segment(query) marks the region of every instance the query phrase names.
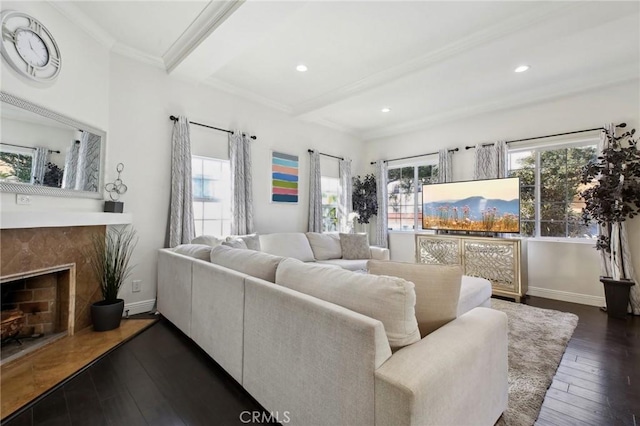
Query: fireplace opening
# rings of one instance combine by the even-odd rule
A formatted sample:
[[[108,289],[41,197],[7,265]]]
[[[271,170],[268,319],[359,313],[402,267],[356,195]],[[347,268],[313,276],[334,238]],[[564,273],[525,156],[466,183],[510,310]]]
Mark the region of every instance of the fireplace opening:
[[[70,333],[73,334],[73,327],[69,330],[71,282],[71,268],[67,266],[47,271],[36,271],[32,273],[23,274],[19,277],[3,277],[3,281],[0,287],[1,293],[1,339],[0,364],[13,360]]]

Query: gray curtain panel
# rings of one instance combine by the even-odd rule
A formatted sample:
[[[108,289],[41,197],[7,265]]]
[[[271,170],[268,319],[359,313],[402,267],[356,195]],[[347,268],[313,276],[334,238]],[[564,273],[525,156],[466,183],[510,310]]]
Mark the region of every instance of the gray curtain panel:
[[[387,195],[387,181],[388,177],[387,172],[387,165],[384,161],[380,160],[376,162],[376,174],[375,172],[377,191],[377,198],[378,208],[376,226],[376,245],[384,248],[388,247],[387,233],[388,229],[387,202],[388,202]]]
[[[310,232],[322,232],[322,199],[321,182],[320,159],[320,155],[317,151],[309,152],[310,158],[309,192],[309,207],[308,230]]]
[[[195,236],[195,228],[193,212],[193,204],[190,135],[189,123],[187,117],[179,116],[178,120],[174,122],[172,138],[171,188],[170,201],[168,246],[172,248],[181,244],[190,243]]]
[[[506,176],[507,147],[505,141],[499,141],[490,146],[482,146],[482,144],[476,145],[475,153],[474,176],[474,180],[483,179],[502,178]]]
[[[38,185],[42,185],[44,181],[44,176],[46,169],[46,163],[48,162],[49,152],[48,148],[37,147],[34,154],[33,161],[32,169],[33,183]]]
[[[63,176],[62,188],[67,189],[74,189],[76,180],[80,142],[73,140],[66,154],[64,167]]]
[[[239,131],[235,131],[234,134],[229,134],[229,146],[231,177],[231,192],[232,196],[231,205],[232,214],[231,231],[232,235],[243,235],[253,233],[253,206],[252,183],[251,138]]]
[[[441,149],[438,153],[438,175],[439,183],[452,182],[453,177],[452,172],[452,160],[453,152],[451,152],[447,149]]]
[[[83,131],[81,136],[78,154],[78,159],[76,173],[75,189],[83,191],[97,191],[99,183],[100,153],[100,137],[89,132]]]
[[[352,223],[349,223],[348,216],[352,209],[352,198],[353,186],[352,182],[351,159],[345,159],[343,160],[339,160],[339,178],[340,184],[339,188],[340,192],[339,197],[339,213],[338,211],[340,227],[340,232],[346,233],[350,231],[353,225]]]
[[[617,280],[624,279],[629,279],[634,281],[637,285],[631,286],[630,295],[630,307],[634,315],[640,315],[640,283],[636,280],[628,240],[628,235],[625,221],[621,223],[612,225],[610,236],[607,228],[600,225],[598,226],[599,234],[609,237],[611,241],[611,252],[609,253],[603,250],[599,250],[601,261],[601,274]],[[609,142],[604,131],[601,134],[598,148],[600,153],[609,146]],[[615,124],[604,125],[612,135],[615,135]]]

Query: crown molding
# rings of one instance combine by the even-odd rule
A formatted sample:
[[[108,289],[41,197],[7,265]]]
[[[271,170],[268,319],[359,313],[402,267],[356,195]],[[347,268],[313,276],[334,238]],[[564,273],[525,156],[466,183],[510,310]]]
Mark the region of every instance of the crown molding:
[[[361,134],[352,128],[341,125],[334,122],[325,118],[316,117],[302,118],[301,116],[300,120],[302,120],[338,131],[345,134],[361,139]]]
[[[526,92],[520,92],[514,95],[501,98],[491,102],[449,111],[439,114],[430,115],[424,118],[409,121],[395,125],[362,133],[362,137],[364,141],[395,136],[400,134],[418,131],[457,120],[473,117],[478,115],[516,108],[576,95],[634,81],[640,80],[636,69],[630,68],[607,78],[594,79],[585,82],[577,83],[570,87],[548,86],[542,89],[533,89]]]
[[[48,0],[48,4],[51,6],[64,16],[75,25],[76,25],[92,37],[99,43],[108,49],[112,49],[116,42],[116,39],[109,33],[100,26],[92,19],[79,9],[73,2],[69,1],[59,2],[61,1]]]
[[[111,50],[112,52],[153,66],[160,69],[165,70],[165,64],[162,58],[157,56],[151,55],[134,48],[126,44],[117,41],[114,45]]]
[[[480,46],[516,33],[523,29],[546,21],[560,12],[565,12],[577,7],[577,3],[549,3],[538,10],[528,12],[501,22],[471,34],[446,45],[410,60],[384,70],[377,72],[361,79],[294,106],[293,114],[297,116],[308,114],[370,89],[384,85],[405,76],[427,68]]]
[[[202,83],[213,88],[227,93],[233,95],[244,98],[251,101],[286,113],[291,114],[292,110],[290,106],[256,94],[252,91],[241,88],[225,82],[214,77],[211,77],[202,81]]]
[[[162,57],[166,68],[167,72],[171,72],[196,48],[218,27],[242,5],[247,0],[235,0],[222,2],[211,1],[201,12],[198,16],[172,45]]]

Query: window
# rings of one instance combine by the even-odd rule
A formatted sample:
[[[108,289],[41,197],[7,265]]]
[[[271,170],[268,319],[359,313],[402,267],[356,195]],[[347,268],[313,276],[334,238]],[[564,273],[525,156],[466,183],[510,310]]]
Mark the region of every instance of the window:
[[[223,236],[230,234],[231,220],[231,181],[230,164],[228,160],[222,160],[204,157],[192,156],[192,184],[195,227],[196,236],[205,235]]]
[[[428,164],[388,168],[388,230],[413,230],[421,228],[422,214],[422,210],[421,193],[423,184],[438,183],[438,176],[437,163],[433,162]]]
[[[321,179],[322,203],[322,219],[323,217],[322,228],[322,232],[329,232],[338,231],[338,223],[339,187],[339,179],[335,178],[322,176]]]
[[[521,235],[539,237],[574,238],[595,238],[597,234],[597,224],[585,225],[580,217],[584,202],[577,194],[586,188],[580,184],[581,168],[597,156],[597,145],[594,140],[562,146],[550,146],[538,148],[522,148],[510,150],[508,160],[509,176],[520,177],[521,181]]]
[[[33,157],[34,151],[31,149],[3,145],[0,152],[0,180],[8,182],[33,183]]]

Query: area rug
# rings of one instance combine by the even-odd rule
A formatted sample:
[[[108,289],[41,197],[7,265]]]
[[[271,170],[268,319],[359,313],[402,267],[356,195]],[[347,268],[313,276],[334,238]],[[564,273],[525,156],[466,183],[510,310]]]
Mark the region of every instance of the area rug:
[[[508,381],[509,385],[508,400],[508,408],[496,424],[500,426],[530,426],[535,423],[547,390],[551,383],[567,345],[578,323],[578,317],[574,314],[539,308],[492,298],[492,308],[506,313],[508,317]]]

